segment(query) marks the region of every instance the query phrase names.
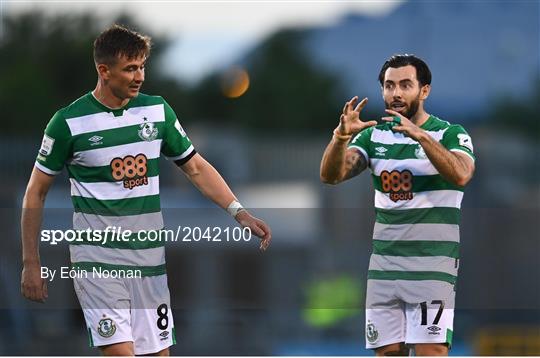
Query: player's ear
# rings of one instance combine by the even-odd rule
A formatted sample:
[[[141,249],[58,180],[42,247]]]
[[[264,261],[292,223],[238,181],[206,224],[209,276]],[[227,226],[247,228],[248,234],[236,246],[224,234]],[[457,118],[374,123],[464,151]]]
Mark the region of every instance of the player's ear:
[[[427,99],[430,93],[431,88],[432,87],[428,84],[425,85],[421,87],[420,95],[420,99],[423,100]]]
[[[109,66],[105,64],[101,63],[102,64],[96,64],[96,67],[99,77],[105,80],[108,80],[110,75],[110,73]]]

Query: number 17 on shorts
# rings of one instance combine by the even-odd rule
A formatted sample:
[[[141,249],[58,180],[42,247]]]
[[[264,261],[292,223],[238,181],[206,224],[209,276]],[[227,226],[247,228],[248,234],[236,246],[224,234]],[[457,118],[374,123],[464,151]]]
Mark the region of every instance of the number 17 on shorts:
[[[441,300],[432,300],[415,304],[406,304],[406,314],[407,320],[406,333],[406,343],[410,344],[421,343],[446,343],[450,347],[452,339],[453,326],[454,308],[445,308],[445,301]]]
[[[452,339],[454,308],[446,308],[444,300],[433,300],[414,304],[402,302],[397,303],[386,308],[374,308],[366,310],[366,348],[372,349],[395,343],[405,342],[406,344],[427,343],[447,343],[450,347]]]

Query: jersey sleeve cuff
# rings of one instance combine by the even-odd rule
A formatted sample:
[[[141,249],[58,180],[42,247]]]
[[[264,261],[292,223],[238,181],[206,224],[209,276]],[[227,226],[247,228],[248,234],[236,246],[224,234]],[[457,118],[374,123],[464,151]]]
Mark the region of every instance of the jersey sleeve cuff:
[[[194,149],[193,145],[190,145],[183,153],[177,156],[166,156],[164,157],[168,160],[175,161],[180,160],[186,157],[191,154],[192,151],[194,151]]]
[[[35,163],[35,167],[46,174],[51,175],[57,175],[61,173],[61,170],[57,171],[52,170],[48,168],[36,161]]]
[[[193,146],[190,146],[182,155],[175,157],[169,157],[166,159],[172,160],[176,165],[180,166],[186,163],[187,162],[197,153]]]
[[[348,148],[352,148],[356,149],[360,151],[364,157],[367,163],[368,161],[369,163],[369,156],[368,156],[366,151],[363,148],[356,145],[349,145]]]
[[[458,152],[463,153],[469,156],[473,161],[474,163],[475,161],[475,159],[473,155],[472,155],[468,152],[464,150],[456,148],[452,149],[449,150],[453,152]]]

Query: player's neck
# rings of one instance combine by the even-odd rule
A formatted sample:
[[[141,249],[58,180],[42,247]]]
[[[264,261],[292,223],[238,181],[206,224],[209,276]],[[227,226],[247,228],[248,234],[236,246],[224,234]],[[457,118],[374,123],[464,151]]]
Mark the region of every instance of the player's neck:
[[[416,125],[419,127],[421,126],[429,119],[430,115],[422,108],[420,108],[416,113],[410,120]]]
[[[103,86],[98,82],[97,86],[92,92],[92,94],[96,99],[98,101],[105,106],[111,109],[118,109],[123,107],[129,102],[130,98],[122,99],[117,97],[107,88]]]

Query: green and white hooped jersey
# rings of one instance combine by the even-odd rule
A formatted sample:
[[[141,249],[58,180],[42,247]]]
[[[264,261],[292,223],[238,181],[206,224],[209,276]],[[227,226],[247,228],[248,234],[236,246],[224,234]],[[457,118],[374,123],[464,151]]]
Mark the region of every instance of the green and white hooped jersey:
[[[91,271],[93,267],[107,269],[141,270],[143,276],[165,274],[165,257],[164,242],[137,241],[135,233],[142,230],[158,230],[164,228],[160,205],[158,161],[161,153],[167,158],[181,164],[191,158],[196,152],[172,109],[162,97],[140,94],[122,108],[113,110],[98,102],[92,93],[88,93],[68,106],[58,111],[48,123],[35,166],[46,174],[57,175],[66,165],[71,185],[71,196],[74,208],[73,224],[75,230],[104,230],[108,227],[115,227],[134,232],[129,241],[85,242],[70,245],[71,260],[74,267]]]
[[[404,135],[391,130],[391,124],[384,124],[367,128],[354,137],[349,146],[361,152],[369,162],[375,191],[375,202],[376,220],[373,237],[373,249],[367,279],[386,280],[412,280],[416,281],[435,280],[455,284],[458,272],[460,207],[463,196],[463,187],[454,185],[444,180],[430,161],[419,143]],[[463,152],[474,160],[472,140],[461,125],[453,125],[434,116],[430,116],[428,120],[421,126],[430,136],[451,151]]]

